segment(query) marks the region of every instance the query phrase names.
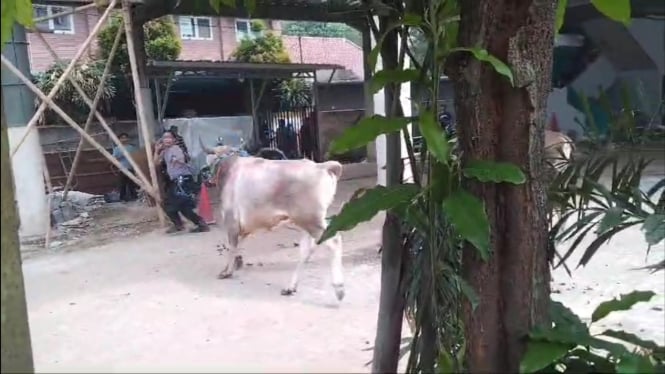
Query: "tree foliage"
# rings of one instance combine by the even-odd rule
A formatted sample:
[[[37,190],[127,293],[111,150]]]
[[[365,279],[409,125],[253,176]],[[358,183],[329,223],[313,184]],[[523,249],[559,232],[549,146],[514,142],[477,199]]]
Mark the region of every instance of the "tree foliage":
[[[290,63],[290,59],[283,42],[280,37],[270,32],[268,32],[264,35],[254,38],[246,38],[242,40],[231,56],[235,61],[257,63]]]
[[[173,18],[169,16],[166,16],[146,22],[143,27],[145,37],[144,41],[147,60],[164,61],[170,61],[175,60],[179,57],[182,47]],[[97,37],[98,44],[99,48],[100,58],[106,60],[112,48],[113,43],[119,28],[124,28],[123,19],[121,15],[116,14],[112,16],[107,26],[101,30]],[[113,67],[117,70],[125,72],[129,72],[129,58],[127,49],[126,36],[123,35],[121,42],[113,62]]]

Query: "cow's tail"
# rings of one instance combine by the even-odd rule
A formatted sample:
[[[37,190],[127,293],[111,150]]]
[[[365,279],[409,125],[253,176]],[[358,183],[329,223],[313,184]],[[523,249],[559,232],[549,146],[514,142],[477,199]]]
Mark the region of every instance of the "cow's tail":
[[[329,174],[337,180],[339,180],[342,174],[343,167],[341,163],[337,161],[327,161],[322,163],[318,164],[321,168],[325,169]]]

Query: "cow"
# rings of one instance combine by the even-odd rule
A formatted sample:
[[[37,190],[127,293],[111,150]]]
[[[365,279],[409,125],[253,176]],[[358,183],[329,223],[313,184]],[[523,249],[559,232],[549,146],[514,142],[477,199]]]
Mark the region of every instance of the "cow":
[[[285,296],[292,295],[296,292],[301,272],[311,256],[316,243],[326,228],[326,213],[333,201],[342,172],[342,164],[336,161],[317,163],[307,159],[287,160],[273,160],[250,156],[241,157],[233,152],[225,153],[229,150],[219,146],[212,149],[204,147],[208,164],[215,172],[215,184],[220,188],[220,214],[222,226],[226,232],[229,249],[229,254],[224,267],[217,278],[223,279],[231,277],[238,264],[238,245],[244,238],[261,230],[271,230],[283,223],[291,223],[303,232],[299,247],[300,256],[299,261],[288,285],[280,293]],[[345,295],[344,287],[342,257],[342,236],[338,234],[322,243],[331,250],[332,285],[337,299],[341,301]]]
[[[571,138],[560,132],[545,129],[544,159],[558,172],[562,171],[566,164],[566,161],[571,159],[574,151],[574,143]]]

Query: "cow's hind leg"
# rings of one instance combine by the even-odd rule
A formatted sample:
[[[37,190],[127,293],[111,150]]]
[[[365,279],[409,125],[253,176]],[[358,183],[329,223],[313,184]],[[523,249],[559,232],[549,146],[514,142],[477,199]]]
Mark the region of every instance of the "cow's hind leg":
[[[331,261],[332,283],[337,299],[340,300],[344,299],[345,293],[343,272],[342,255],[343,249],[341,235],[338,234],[322,243],[331,250]],[[322,219],[314,224],[303,225],[303,227],[311,236],[315,241],[319,239],[325,230],[325,219]]]
[[[309,262],[315,246],[315,241],[309,234],[305,234],[301,239],[299,245],[300,257],[295,271],[292,276],[289,286],[281,291],[281,294],[285,296],[293,295],[296,291],[300,276],[305,265],[305,264]]]

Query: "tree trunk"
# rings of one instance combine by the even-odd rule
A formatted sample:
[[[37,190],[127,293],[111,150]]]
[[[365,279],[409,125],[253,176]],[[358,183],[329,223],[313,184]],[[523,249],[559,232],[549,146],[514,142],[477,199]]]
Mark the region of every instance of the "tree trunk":
[[[404,314],[405,299],[402,287],[405,250],[402,246],[401,227],[400,219],[395,213],[388,211],[383,227],[382,238],[381,284],[378,319],[373,356],[372,373],[396,373],[398,365],[402,326]],[[387,134],[387,159],[386,163],[387,185],[392,186],[401,184],[402,166],[400,132]],[[381,55],[384,69],[395,69],[398,64],[398,39],[397,32],[393,30],[387,33],[383,41]],[[400,84],[387,84],[385,88],[385,109],[388,117],[403,116],[402,106],[399,102]],[[379,30],[382,34],[387,28],[390,21],[386,18],[381,18]]]
[[[21,262],[20,246],[18,233],[19,219],[14,194],[14,185],[9,148],[6,118],[4,112],[4,103],[0,103],[0,114],[2,118],[1,137],[1,187],[2,191],[0,212],[2,221],[1,230],[1,324],[1,353],[0,364],[2,373],[34,373],[33,361]]]
[[[497,74],[489,64],[480,62],[467,55],[457,57],[450,72],[455,82],[455,102],[458,119],[458,131],[464,162],[473,159],[504,161],[518,165],[527,174],[527,182],[521,185],[468,183],[470,190],[484,201],[491,225],[491,259],[484,263],[473,248],[465,248],[463,262],[464,275],[478,293],[480,304],[474,313],[465,305],[465,334],[467,341],[467,369],[471,372],[517,372],[520,359],[525,349],[524,337],[534,325],[546,321],[549,298],[549,269],[546,256],[546,197],[541,175],[546,101],[550,86],[554,30],[555,0],[470,0],[461,2],[461,16],[458,45],[466,47],[482,47],[512,67],[516,86],[511,86],[506,78]]]

